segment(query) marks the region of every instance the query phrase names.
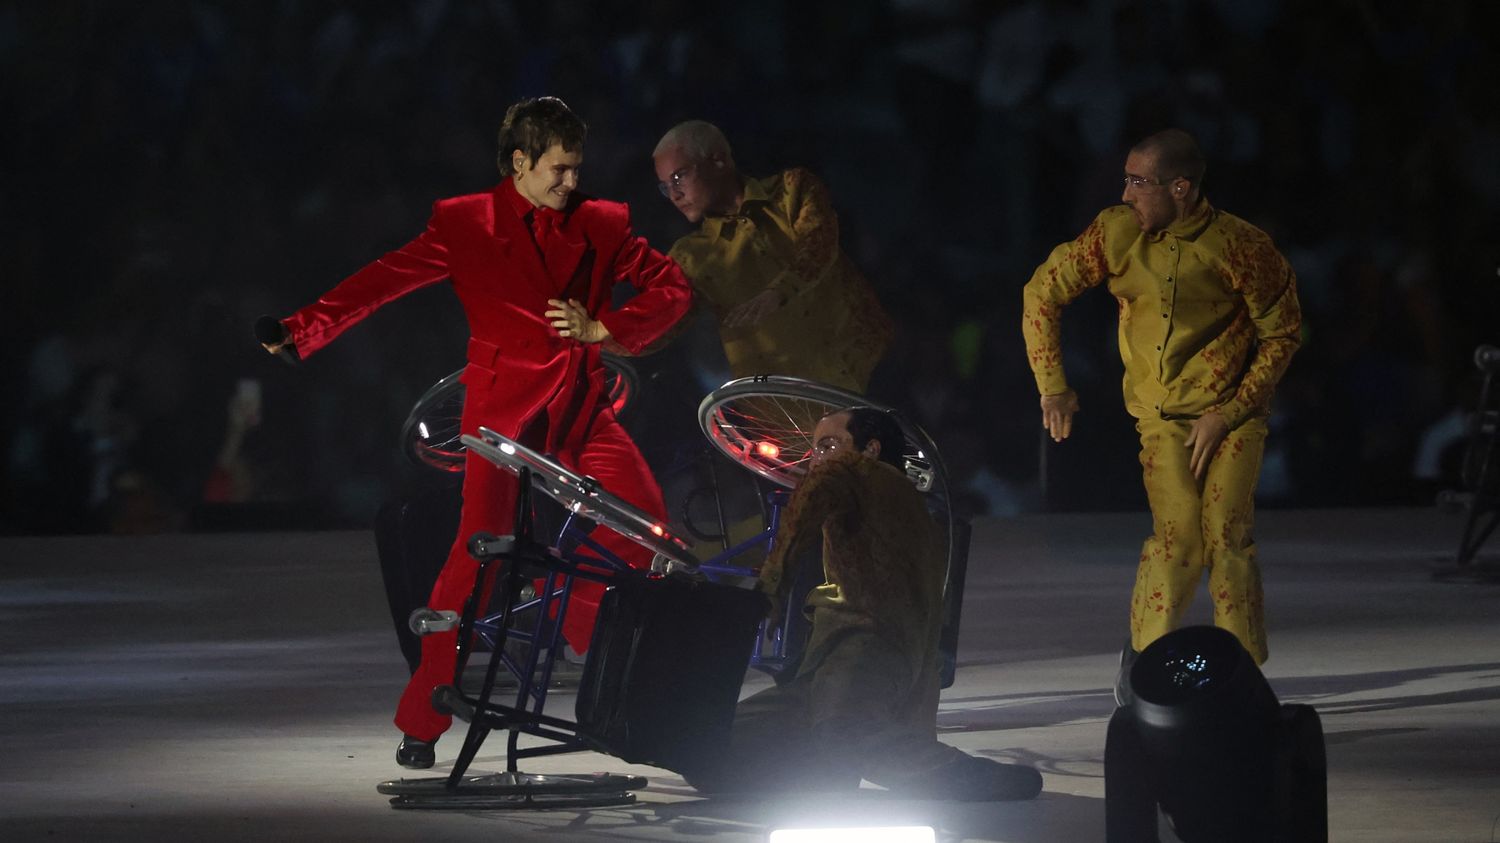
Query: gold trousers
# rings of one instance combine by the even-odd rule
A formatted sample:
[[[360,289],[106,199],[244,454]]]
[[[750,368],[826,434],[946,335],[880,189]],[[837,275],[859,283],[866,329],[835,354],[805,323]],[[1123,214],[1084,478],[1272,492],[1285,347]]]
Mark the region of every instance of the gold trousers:
[[[1259,665],[1268,657],[1264,627],[1262,586],[1253,543],[1254,492],[1263,456],[1267,427],[1264,419],[1252,418],[1228,434],[1213,456],[1202,481],[1194,477],[1189,467],[1191,449],[1185,444],[1192,420],[1141,419],[1136,422],[1141,441],[1140,459],[1153,522],[1153,535],[1143,543],[1131,604],[1132,647],[1137,651],[1179,626],[1205,569],[1209,572],[1208,586],[1213,605],[1214,624],[1233,633]]]

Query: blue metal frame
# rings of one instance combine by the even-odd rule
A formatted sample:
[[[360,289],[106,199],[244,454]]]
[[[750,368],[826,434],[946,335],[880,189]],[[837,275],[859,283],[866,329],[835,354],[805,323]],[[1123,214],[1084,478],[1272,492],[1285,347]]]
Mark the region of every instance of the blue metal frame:
[[[511,627],[504,637],[532,644],[530,661],[524,667],[502,651],[501,662],[523,685],[536,684],[529,692],[538,700],[544,699],[553,664],[549,661],[540,680],[533,684],[524,681],[538,669],[536,654],[544,648],[554,652],[573,578],[565,569],[549,572],[538,597],[512,606],[509,613],[503,612],[474,620],[474,632],[493,648],[504,649],[496,642],[502,616],[538,609],[540,623],[533,632]],[[559,529],[552,547],[558,550],[557,563],[576,572],[584,567],[605,568],[623,572],[633,570],[627,562],[588,535],[589,531],[577,525],[577,517],[570,513]],[[728,561],[760,545],[770,552],[779,530],[781,513],[790,497],[789,491],[777,489],[767,492],[768,523],[762,531],[700,563],[697,570],[712,576],[753,577],[759,574],[756,568],[724,564]],[[788,657],[785,649],[790,617],[785,617],[772,629],[769,618],[754,648],[751,666],[771,670],[780,667]],[[559,606],[557,619],[547,624],[547,614],[553,605]],[[599,556],[575,556],[578,547],[586,548]]]
[[[459,629],[453,691],[447,699],[469,709],[470,727],[448,782],[457,788],[489,730],[508,729],[507,770],[516,773],[518,759],[571,752],[590,748],[576,733],[576,723],[547,715],[543,712],[574,580],[577,576],[606,583],[612,575],[605,567],[616,567],[620,573],[632,570],[625,562],[578,531],[570,515],[559,532],[559,540],[568,536],[602,555],[598,558],[576,559],[552,547],[543,547],[533,539],[530,471],[522,469],[512,550],[482,559]],[[472,698],[458,690],[468,659],[471,635],[478,635],[493,647],[479,695]],[[477,617],[477,608],[485,595],[490,566],[504,560],[505,569],[496,574],[500,613]],[[499,670],[502,664],[518,680],[514,706],[492,703]],[[537,597],[519,604],[515,600],[523,582],[540,573],[544,583]],[[505,652],[505,643],[513,637],[531,645],[522,665]],[[517,612],[536,608],[536,619],[529,630],[512,626],[511,621]],[[521,732],[556,742],[553,746],[519,748],[518,742]]]
[[[613,519],[626,517],[628,529],[647,529],[662,538],[661,525],[639,519],[649,517],[610,495],[589,478],[572,477],[569,470],[482,427],[478,437],[464,436],[467,445],[517,473],[519,486],[512,537],[473,536],[469,546],[480,566],[460,623],[453,685],[437,690],[433,701],[470,721],[470,729],[448,781],[456,788],[490,730],[508,730],[507,771],[516,773],[518,759],[592,749],[577,732],[577,723],[543,714],[555,662],[565,643],[561,633],[576,578],[608,583],[618,576],[651,577],[668,575],[675,564],[714,577],[755,577],[758,570],[727,562],[756,547],[773,550],[790,492],[781,488],[766,493],[765,529],[704,561],[693,559],[682,542],[668,534],[665,545],[642,540],[669,561],[667,570],[640,571],[588,535],[596,527],[591,516],[586,529],[579,513],[605,516],[600,525],[620,530]],[[574,482],[585,497],[571,502],[558,497],[568,514],[550,542],[537,539],[532,507],[535,479],[548,481],[542,492],[557,497],[549,472],[561,472],[563,483]],[[787,652],[794,613],[762,622],[749,665],[775,673],[797,655]],[[493,648],[478,696],[466,695],[460,684],[476,637]],[[501,666],[518,680],[514,706],[493,701]],[[553,744],[522,749],[517,743],[522,733],[544,738]],[[480,614],[492,588],[500,607],[498,613]],[[529,646],[524,658],[505,652],[510,639]],[[540,580],[535,597],[519,601],[527,586]],[[535,620],[515,624],[518,613],[535,611]],[[593,508],[611,502],[620,512]]]
[[[766,493],[768,523],[765,529],[701,563],[698,569],[708,573],[735,576],[756,576],[759,572],[750,568],[719,564],[724,560],[731,559],[758,545],[764,545],[767,553],[771,551],[779,531],[781,512],[791,497],[789,491],[778,489]],[[780,619],[768,618],[762,625],[761,632],[757,637],[750,664],[754,667],[774,673],[784,666],[790,657],[786,650],[792,617],[790,611]]]

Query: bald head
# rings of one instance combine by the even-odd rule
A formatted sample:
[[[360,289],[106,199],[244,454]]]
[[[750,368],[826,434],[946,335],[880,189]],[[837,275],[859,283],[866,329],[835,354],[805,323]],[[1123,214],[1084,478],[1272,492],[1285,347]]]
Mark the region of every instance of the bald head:
[[[718,159],[732,170],[734,166],[731,148],[724,134],[717,126],[702,120],[689,120],[672,127],[660,140],[653,153],[653,158],[659,158],[669,151],[675,150],[681,152],[687,160],[695,163]]]
[[[697,224],[707,216],[735,213],[741,203],[743,188],[728,142],[723,133],[713,124],[700,120],[691,120],[676,125],[663,136],[653,154],[653,162],[662,194],[673,203],[689,222]]]

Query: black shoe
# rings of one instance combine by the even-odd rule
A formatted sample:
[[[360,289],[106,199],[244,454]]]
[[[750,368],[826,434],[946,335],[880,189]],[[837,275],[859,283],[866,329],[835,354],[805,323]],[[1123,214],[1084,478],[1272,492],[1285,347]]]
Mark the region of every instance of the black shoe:
[[[1015,801],[1032,799],[1041,792],[1043,782],[1041,774],[1030,766],[997,762],[991,759],[964,754],[959,758],[899,782],[890,783],[889,788],[894,794],[909,798],[974,802],[979,801]]]
[[[1114,699],[1118,707],[1125,707],[1134,703],[1134,696],[1130,681],[1130,673],[1140,654],[1131,647],[1131,644],[1128,639],[1121,652],[1119,667],[1114,687]]]
[[[405,734],[396,751],[396,760],[399,765],[406,768],[419,769],[427,769],[433,767],[435,762],[435,741],[424,741]]]

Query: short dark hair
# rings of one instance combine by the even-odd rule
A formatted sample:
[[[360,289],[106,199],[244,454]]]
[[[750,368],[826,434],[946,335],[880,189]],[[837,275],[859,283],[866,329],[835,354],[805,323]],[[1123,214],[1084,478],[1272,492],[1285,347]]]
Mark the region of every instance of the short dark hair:
[[[509,176],[513,174],[512,153],[518,149],[531,160],[533,166],[552,145],[559,144],[566,151],[573,152],[583,147],[587,131],[587,125],[572,112],[562,100],[555,97],[539,97],[519,101],[508,109],[498,133],[499,147],[496,162],[502,176]]]
[[[872,438],[880,443],[879,459],[905,471],[906,436],[895,418],[890,412],[864,406],[859,406],[848,409],[849,418],[847,427],[856,449],[863,450]]]
[[[1145,137],[1131,151],[1146,154],[1154,154],[1158,170],[1157,177],[1168,180],[1182,176],[1195,184],[1201,184],[1206,171],[1206,161],[1196,140],[1191,134],[1181,129],[1170,128]]]

